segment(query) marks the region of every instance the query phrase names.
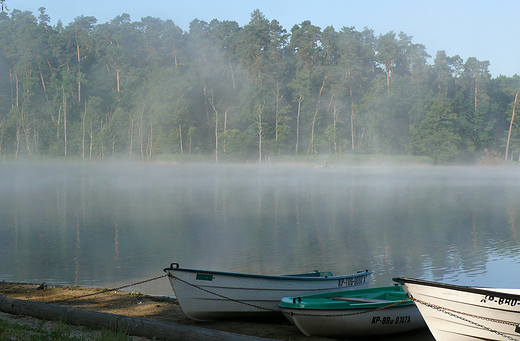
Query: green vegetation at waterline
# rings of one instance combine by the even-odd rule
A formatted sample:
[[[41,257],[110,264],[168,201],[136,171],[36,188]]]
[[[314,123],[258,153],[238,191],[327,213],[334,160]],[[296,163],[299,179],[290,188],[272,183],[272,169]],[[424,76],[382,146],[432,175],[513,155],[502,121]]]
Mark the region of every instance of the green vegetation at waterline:
[[[438,51],[435,56],[429,56],[424,45],[414,42],[407,34],[390,32],[376,36],[369,27],[360,31],[346,25],[338,30],[330,26],[321,28],[306,20],[287,31],[274,19],[269,21],[258,9],[253,12],[249,23],[241,27],[236,22],[213,20],[209,23],[194,19],[186,33],[170,20],[147,17],[133,23],[127,13],[99,25],[93,16],[79,16],[72,23],[51,25],[43,6],[36,18],[33,13],[16,10],[0,14],[0,157],[55,156],[85,160],[103,160],[124,156],[132,160],[154,161],[165,155],[196,155],[216,161],[238,161],[261,162],[274,157],[312,155],[399,155],[428,157],[435,163],[474,163],[490,153],[509,159],[518,159],[520,152],[520,130],[512,120],[516,106],[515,95],[520,89],[520,76],[492,78],[488,70],[490,63],[470,56],[467,60]]]
[[[50,340],[73,341],[131,341],[131,337],[122,333],[104,330],[100,331],[95,331],[84,328],[77,327],[73,329],[71,326],[58,322],[51,325],[47,322],[35,320],[35,323],[21,323],[13,322],[0,318],[0,340],[22,340],[42,341]]]
[[[431,157],[423,156],[401,155],[389,155],[349,154],[339,155],[308,155],[267,157],[262,160],[261,164],[268,165],[287,165],[332,166],[352,166],[375,165],[433,165],[434,161]],[[22,155],[17,158],[11,155],[3,158],[0,163],[56,164],[58,163],[79,164],[89,162],[78,157],[59,157],[43,155],[31,156]],[[155,157],[152,163],[163,164],[211,164],[215,161],[211,156],[205,155],[160,154]],[[138,159],[130,159],[126,156],[119,155],[113,158],[109,158],[95,161],[101,163],[127,163],[138,162]],[[218,164],[258,164],[255,162],[235,162],[228,160],[223,160]],[[498,158],[498,162],[485,162],[479,161],[480,164],[507,164],[502,158]]]
[[[432,157],[424,156],[402,155],[366,154],[335,154],[331,155],[306,155],[265,157],[260,164],[269,165],[304,165],[328,167],[343,166],[394,165],[435,165],[436,163]],[[83,159],[78,156],[60,157],[45,155],[39,155],[31,156],[23,155],[16,157],[9,155],[2,158],[0,163],[24,163],[33,164],[38,163],[42,164],[51,163],[76,163],[81,164],[89,161]],[[158,154],[151,163],[163,164],[208,164],[216,162],[211,155],[192,155],[170,154]],[[480,165],[517,165],[517,162],[506,161],[500,154],[490,152],[486,149],[483,154],[476,160],[475,164]],[[117,163],[140,162],[140,158],[130,158],[126,155],[118,155],[113,157],[97,160],[94,162],[107,163]],[[231,160],[221,160],[219,164],[238,164],[242,163],[251,164],[257,164],[257,162],[234,162]]]

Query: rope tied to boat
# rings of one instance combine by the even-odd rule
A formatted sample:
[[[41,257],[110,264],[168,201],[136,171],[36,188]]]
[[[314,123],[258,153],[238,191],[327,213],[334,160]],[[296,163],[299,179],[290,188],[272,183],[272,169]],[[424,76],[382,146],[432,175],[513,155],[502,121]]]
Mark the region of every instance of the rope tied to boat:
[[[513,341],[520,341],[501,332],[488,327],[474,321],[468,319],[459,315],[464,315],[472,318],[479,319],[500,324],[508,325],[513,327],[518,328],[519,324],[517,323],[501,320],[493,318],[485,317],[463,312],[451,309],[437,305],[415,298],[411,295],[409,295],[409,298],[416,302],[424,305],[428,307],[439,311],[452,317],[459,319],[463,321],[474,325],[480,328],[484,329]]]
[[[228,300],[245,305],[255,308],[264,310],[272,312],[277,312],[279,311],[273,309],[251,304],[250,303],[235,299],[213,292],[197,285],[188,282],[178,277],[174,276],[170,274],[165,275],[173,278],[179,281],[189,285],[200,290],[216,296],[224,299]]]
[[[122,289],[149,282],[168,276],[169,275],[162,275],[149,279],[122,286],[110,289],[103,289],[98,292],[72,297],[71,298],[56,300],[48,303],[66,302],[97,295],[104,293],[121,290]]]
[[[207,289],[191,283],[173,275],[169,274],[167,276],[171,277],[181,282],[200,290],[224,299],[255,308],[268,311],[268,312],[281,313],[279,310],[264,307],[256,305],[246,302],[228,297],[214,292]],[[316,316],[327,317],[357,315],[359,315],[376,311],[387,309],[400,304],[406,301],[410,300],[410,297],[403,300],[389,305],[368,310],[359,311],[354,313],[336,314],[317,314],[299,313],[295,313],[291,312],[290,315],[307,316]]]

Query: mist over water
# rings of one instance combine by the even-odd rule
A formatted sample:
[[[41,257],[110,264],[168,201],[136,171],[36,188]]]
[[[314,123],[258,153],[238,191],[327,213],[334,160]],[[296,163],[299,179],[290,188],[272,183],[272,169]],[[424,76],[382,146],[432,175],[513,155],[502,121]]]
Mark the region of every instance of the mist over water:
[[[466,285],[518,287],[520,268],[520,218],[520,170],[516,168],[446,167],[351,167],[319,168],[304,166],[121,164],[69,165],[23,165],[7,163],[0,165],[0,280],[92,286],[112,288],[159,276],[172,261],[186,267],[266,274],[286,274],[320,270],[343,274],[365,269],[373,271],[372,286],[390,285],[394,276],[407,276]],[[150,294],[172,295],[172,291],[166,278],[128,289]]]

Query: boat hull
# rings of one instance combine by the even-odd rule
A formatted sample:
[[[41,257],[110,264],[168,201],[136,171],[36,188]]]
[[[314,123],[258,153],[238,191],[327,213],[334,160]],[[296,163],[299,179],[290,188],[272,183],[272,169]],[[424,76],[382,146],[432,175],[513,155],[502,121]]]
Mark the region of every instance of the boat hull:
[[[339,276],[315,277],[310,274],[308,278],[303,275],[285,276],[274,276],[247,274],[181,268],[174,262],[171,267],[164,269],[168,276],[174,292],[185,315],[194,320],[205,321],[227,318],[242,318],[250,316],[269,315],[281,315],[278,304],[282,298],[286,296],[343,290],[347,288],[364,288],[368,286],[371,272],[367,271],[349,275]]]
[[[517,326],[520,322],[520,295],[518,290],[467,287],[405,278],[395,278],[394,281],[400,283],[407,294],[412,297],[436,340],[450,341],[489,340],[520,340],[520,330]]]
[[[310,295],[297,298],[288,297],[283,299],[280,305],[282,313],[304,334],[308,336],[317,336],[337,338],[386,335],[406,332],[427,327],[416,306],[410,300],[402,302],[406,297],[404,292],[400,291],[401,296],[392,301],[367,303],[359,302],[339,302],[333,300],[347,301],[352,295],[356,297],[362,295],[366,292],[375,291],[380,288],[372,288],[364,290],[352,290],[352,294],[347,292],[335,293],[333,298],[322,295]]]

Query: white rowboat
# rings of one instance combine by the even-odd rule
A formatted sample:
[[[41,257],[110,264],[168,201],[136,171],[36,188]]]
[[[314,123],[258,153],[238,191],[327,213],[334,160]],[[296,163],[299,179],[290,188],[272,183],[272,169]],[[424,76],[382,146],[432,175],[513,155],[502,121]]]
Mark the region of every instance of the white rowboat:
[[[184,268],[180,268],[178,263],[172,263],[169,268],[164,269],[168,276],[174,292],[185,315],[194,320],[203,321],[208,321],[225,318],[238,318],[261,315],[281,314],[278,304],[283,297],[335,291],[349,289],[366,288],[369,283],[371,272],[367,270],[353,274],[340,276],[335,276],[328,272],[316,272],[304,274],[276,276],[225,272]]]
[[[395,281],[401,284],[404,290],[414,301],[435,339],[439,341],[500,340],[520,340],[520,290],[510,289],[480,288],[454,285],[407,278],[394,278]]]

